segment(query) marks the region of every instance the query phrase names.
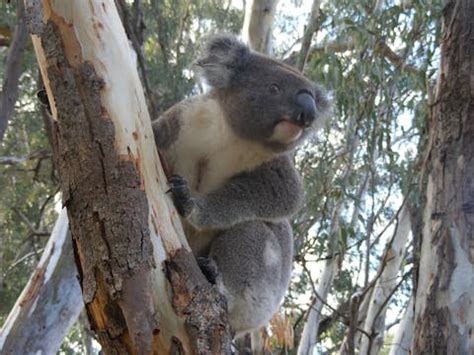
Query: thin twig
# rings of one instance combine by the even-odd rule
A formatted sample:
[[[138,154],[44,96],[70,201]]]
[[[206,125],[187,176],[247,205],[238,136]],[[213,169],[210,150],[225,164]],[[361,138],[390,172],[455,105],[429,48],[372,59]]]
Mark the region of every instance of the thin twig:
[[[27,225],[31,232],[34,236],[46,237],[51,235],[51,232],[43,230],[36,228],[34,223],[30,221],[26,215],[20,210],[16,207],[13,207],[13,210],[22,221]]]

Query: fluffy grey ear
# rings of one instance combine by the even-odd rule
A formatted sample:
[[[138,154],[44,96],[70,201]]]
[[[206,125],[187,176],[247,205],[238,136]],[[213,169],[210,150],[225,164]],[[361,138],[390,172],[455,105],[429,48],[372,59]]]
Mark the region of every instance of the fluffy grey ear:
[[[202,75],[208,84],[216,88],[223,88],[228,86],[234,75],[247,63],[250,52],[247,46],[238,40],[235,36],[229,35],[219,35],[210,37],[206,41],[200,56],[196,61],[195,64],[198,69],[198,73]]]

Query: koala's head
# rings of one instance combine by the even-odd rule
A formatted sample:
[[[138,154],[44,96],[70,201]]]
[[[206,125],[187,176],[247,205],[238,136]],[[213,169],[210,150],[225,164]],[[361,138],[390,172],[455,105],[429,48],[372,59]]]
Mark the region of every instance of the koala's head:
[[[213,89],[214,93],[218,98],[233,130],[240,136],[246,139],[259,142],[277,152],[285,151],[294,148],[314,127],[320,127],[329,107],[329,103],[324,91],[305,77],[294,68],[265,56],[252,51],[245,45],[232,36],[216,36],[208,40],[201,56],[195,63],[205,80]]]

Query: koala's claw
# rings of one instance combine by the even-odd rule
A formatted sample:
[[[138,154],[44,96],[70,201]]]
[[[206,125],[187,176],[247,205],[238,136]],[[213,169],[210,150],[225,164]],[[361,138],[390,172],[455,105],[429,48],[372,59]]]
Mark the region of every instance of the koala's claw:
[[[172,175],[168,181],[170,188],[171,189],[167,191],[172,193],[173,201],[178,212],[181,216],[186,217],[191,213],[194,207],[194,202],[191,196],[190,190],[186,180],[182,177],[178,175]]]
[[[206,257],[197,257],[197,262],[202,272],[208,281],[212,284],[216,284],[217,279],[218,275],[218,271],[217,266],[214,260],[210,258]]]

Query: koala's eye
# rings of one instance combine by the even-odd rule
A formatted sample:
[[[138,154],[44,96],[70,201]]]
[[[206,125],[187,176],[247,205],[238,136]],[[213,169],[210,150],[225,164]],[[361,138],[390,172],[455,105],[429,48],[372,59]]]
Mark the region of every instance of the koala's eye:
[[[280,92],[280,88],[277,84],[273,83],[274,84],[269,85],[269,92],[273,95],[275,95],[279,93]]]

